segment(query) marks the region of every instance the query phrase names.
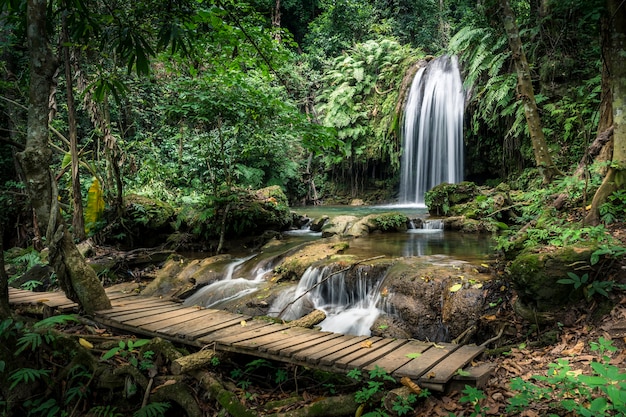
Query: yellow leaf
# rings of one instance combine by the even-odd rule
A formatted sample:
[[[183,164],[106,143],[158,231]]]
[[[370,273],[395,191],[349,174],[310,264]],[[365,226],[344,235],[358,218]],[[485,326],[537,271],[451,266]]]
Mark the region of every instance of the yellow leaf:
[[[241,320],[240,325],[243,327],[247,326],[247,324],[245,320]]]
[[[361,343],[361,347],[366,348],[371,348],[372,344],[372,341],[370,340],[366,340]]]
[[[485,268],[489,268],[489,265],[484,263],[480,264],[480,265]]]
[[[87,349],[93,349],[93,344],[88,341],[87,340],[83,338],[79,338],[78,340],[80,345]]]
[[[472,288],[475,289],[480,289],[484,286],[483,285],[482,283],[477,283],[473,285]]]
[[[85,230],[88,234],[96,223],[103,217],[105,208],[104,195],[103,191],[100,186],[99,180],[94,177],[91,185],[88,191],[87,204],[84,210],[85,222]]]
[[[451,292],[456,292],[462,288],[462,284],[456,284],[452,286],[451,286],[449,290]]]

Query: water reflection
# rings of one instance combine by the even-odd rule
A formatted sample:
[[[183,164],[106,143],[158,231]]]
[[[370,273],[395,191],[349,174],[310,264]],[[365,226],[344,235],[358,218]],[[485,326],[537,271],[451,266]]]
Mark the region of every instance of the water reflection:
[[[469,234],[431,229],[411,229],[405,233],[376,234],[350,241],[350,248],[344,252],[356,256],[369,257],[375,255],[384,255],[390,257],[401,257],[443,255],[470,262],[486,260],[491,252],[493,244],[490,236],[475,234]]]

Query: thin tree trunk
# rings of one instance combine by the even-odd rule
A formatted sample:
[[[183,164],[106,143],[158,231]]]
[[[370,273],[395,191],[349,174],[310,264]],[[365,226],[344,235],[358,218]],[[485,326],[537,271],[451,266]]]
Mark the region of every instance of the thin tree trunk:
[[[513,57],[517,74],[518,86],[518,94],[523,103],[525,113],[536,163],[542,174],[545,183],[551,182],[553,178],[560,174],[559,170],[555,166],[549,153],[548,147],[543,132],[541,122],[535,99],[530,73],[530,69],[523,49],[517,25],[515,21],[515,16],[511,8],[508,0],[499,0],[503,11],[503,23],[508,36],[509,44]]]
[[[612,163],[603,182],[594,196],[591,209],[584,222],[588,224],[598,224],[600,220],[599,207],[605,203],[610,195],[615,191],[626,188],[626,61],[626,4],[620,0],[607,0],[607,6],[610,24],[604,30],[609,30],[610,54],[606,55],[610,76],[610,83],[612,92],[613,124],[613,152]]]
[[[72,226],[74,238],[80,241],[86,239],[83,212],[82,195],[79,172],[79,163],[77,129],[75,102],[73,92],[73,82],[70,58],[69,38],[67,24],[67,19],[64,15],[62,26],[62,36],[65,44],[63,47],[66,87],[69,137],[70,143],[73,208]]]
[[[50,264],[54,269],[61,286],[69,298],[79,303],[86,312],[91,313],[97,310],[111,308],[111,304],[93,269],[89,267],[78,251],[60,215],[57,197],[56,182],[50,169],[51,151],[49,147],[48,125],[49,95],[52,79],[57,63],[48,46],[47,39],[46,22],[47,0],[28,0],[27,9],[27,28],[30,59],[30,86],[26,149],[19,153],[18,157],[24,172],[27,188],[36,217],[36,222],[46,239],[45,243],[49,249]]]

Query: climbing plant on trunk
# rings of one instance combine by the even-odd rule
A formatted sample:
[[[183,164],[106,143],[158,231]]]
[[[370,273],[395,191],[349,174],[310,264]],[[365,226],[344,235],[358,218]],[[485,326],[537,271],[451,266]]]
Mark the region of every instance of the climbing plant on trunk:
[[[518,96],[522,101],[536,163],[542,173],[545,184],[551,182],[553,178],[559,174],[559,170],[555,166],[550,155],[543,131],[533,89],[529,65],[523,49],[518,28],[515,20],[515,16],[511,8],[508,0],[499,0],[503,15],[502,17],[514,61],[517,74]]]

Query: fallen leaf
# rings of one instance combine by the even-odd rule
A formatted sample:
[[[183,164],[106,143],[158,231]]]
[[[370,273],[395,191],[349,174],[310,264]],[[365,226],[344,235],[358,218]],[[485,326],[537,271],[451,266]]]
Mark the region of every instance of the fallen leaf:
[[[569,349],[566,349],[562,351],[563,356],[564,355],[571,356],[577,355],[581,353],[585,347],[585,345],[584,341],[580,340],[575,346]]]
[[[243,327],[247,326],[247,324],[245,320],[241,320],[240,325]]]
[[[452,286],[451,286],[449,290],[451,292],[456,292],[462,288],[462,284],[456,284]]]
[[[426,376],[427,379],[430,379],[435,378],[436,374],[435,372],[429,372]]]
[[[410,353],[405,355],[407,358],[414,359],[419,357],[423,354],[415,352],[417,353]]]
[[[370,340],[366,340],[361,343],[361,347],[366,348],[371,348],[372,344],[372,341]]]
[[[80,345],[87,349],[93,349],[93,344],[88,341],[87,340],[83,338],[79,338],[78,340]]]

